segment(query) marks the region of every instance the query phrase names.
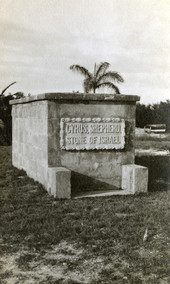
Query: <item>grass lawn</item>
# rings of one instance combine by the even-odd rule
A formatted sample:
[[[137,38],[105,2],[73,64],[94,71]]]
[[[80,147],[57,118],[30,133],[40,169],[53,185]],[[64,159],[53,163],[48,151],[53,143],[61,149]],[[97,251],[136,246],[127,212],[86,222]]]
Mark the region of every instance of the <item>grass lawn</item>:
[[[169,194],[167,190],[150,192],[137,196],[119,196],[100,198],[77,199],[58,201],[48,195],[41,185],[26,176],[24,172],[11,167],[11,147],[0,147],[0,162],[1,166],[0,177],[0,277],[2,284],[24,283],[28,284],[41,283],[76,284],[90,283],[94,284],[105,283],[115,284],[130,283],[163,284],[168,283],[168,203]]]

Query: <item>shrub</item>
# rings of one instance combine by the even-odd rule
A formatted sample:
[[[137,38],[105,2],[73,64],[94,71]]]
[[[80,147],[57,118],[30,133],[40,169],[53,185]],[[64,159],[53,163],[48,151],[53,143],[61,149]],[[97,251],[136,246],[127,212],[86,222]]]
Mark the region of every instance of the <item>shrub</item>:
[[[9,103],[10,100],[17,99],[24,97],[24,94],[21,92],[16,92],[18,93],[6,95],[8,96],[2,95],[0,97],[0,145],[11,145],[12,139],[12,121],[11,110],[11,106]]]

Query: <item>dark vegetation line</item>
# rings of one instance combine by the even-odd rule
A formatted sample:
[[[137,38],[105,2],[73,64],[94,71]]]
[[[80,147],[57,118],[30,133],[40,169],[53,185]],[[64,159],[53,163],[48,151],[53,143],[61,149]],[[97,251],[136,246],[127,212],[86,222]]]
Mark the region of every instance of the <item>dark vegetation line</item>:
[[[144,105],[144,104],[137,103],[136,112],[136,126],[139,127],[143,128],[146,124],[166,124],[166,131],[169,132],[170,132],[170,100],[165,101],[167,102],[162,102],[155,104]]]

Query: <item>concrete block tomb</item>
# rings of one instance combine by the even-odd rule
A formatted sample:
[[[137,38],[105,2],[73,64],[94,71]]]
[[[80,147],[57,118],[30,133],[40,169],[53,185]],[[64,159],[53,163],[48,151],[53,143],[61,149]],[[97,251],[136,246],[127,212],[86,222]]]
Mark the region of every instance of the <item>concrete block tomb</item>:
[[[12,157],[13,165],[20,169],[24,169],[30,177],[44,185],[49,193],[58,198],[69,198],[83,191],[94,191],[99,192],[112,191],[113,194],[132,194],[145,191],[147,190],[147,182],[143,187],[139,186],[140,172],[146,181],[147,179],[147,171],[140,169],[134,165],[135,154],[134,150],[135,120],[136,102],[140,99],[138,96],[103,94],[86,94],[64,93],[49,93],[12,101],[12,127],[13,131],[12,152]],[[133,181],[130,179],[133,175]]]

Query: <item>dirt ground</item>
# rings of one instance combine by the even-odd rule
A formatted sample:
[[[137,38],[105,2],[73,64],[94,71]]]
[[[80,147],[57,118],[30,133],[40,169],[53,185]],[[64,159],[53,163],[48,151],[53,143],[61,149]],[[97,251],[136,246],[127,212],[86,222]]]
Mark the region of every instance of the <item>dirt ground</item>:
[[[168,284],[168,278],[168,200],[168,194],[167,190],[154,192],[135,197],[93,198],[81,200],[58,201],[48,195],[40,185],[27,177],[24,172],[13,168],[11,164],[11,147],[0,147],[0,161],[1,165],[0,182],[0,284],[35,284],[39,283],[78,284],[97,284],[101,283],[116,284]]]

